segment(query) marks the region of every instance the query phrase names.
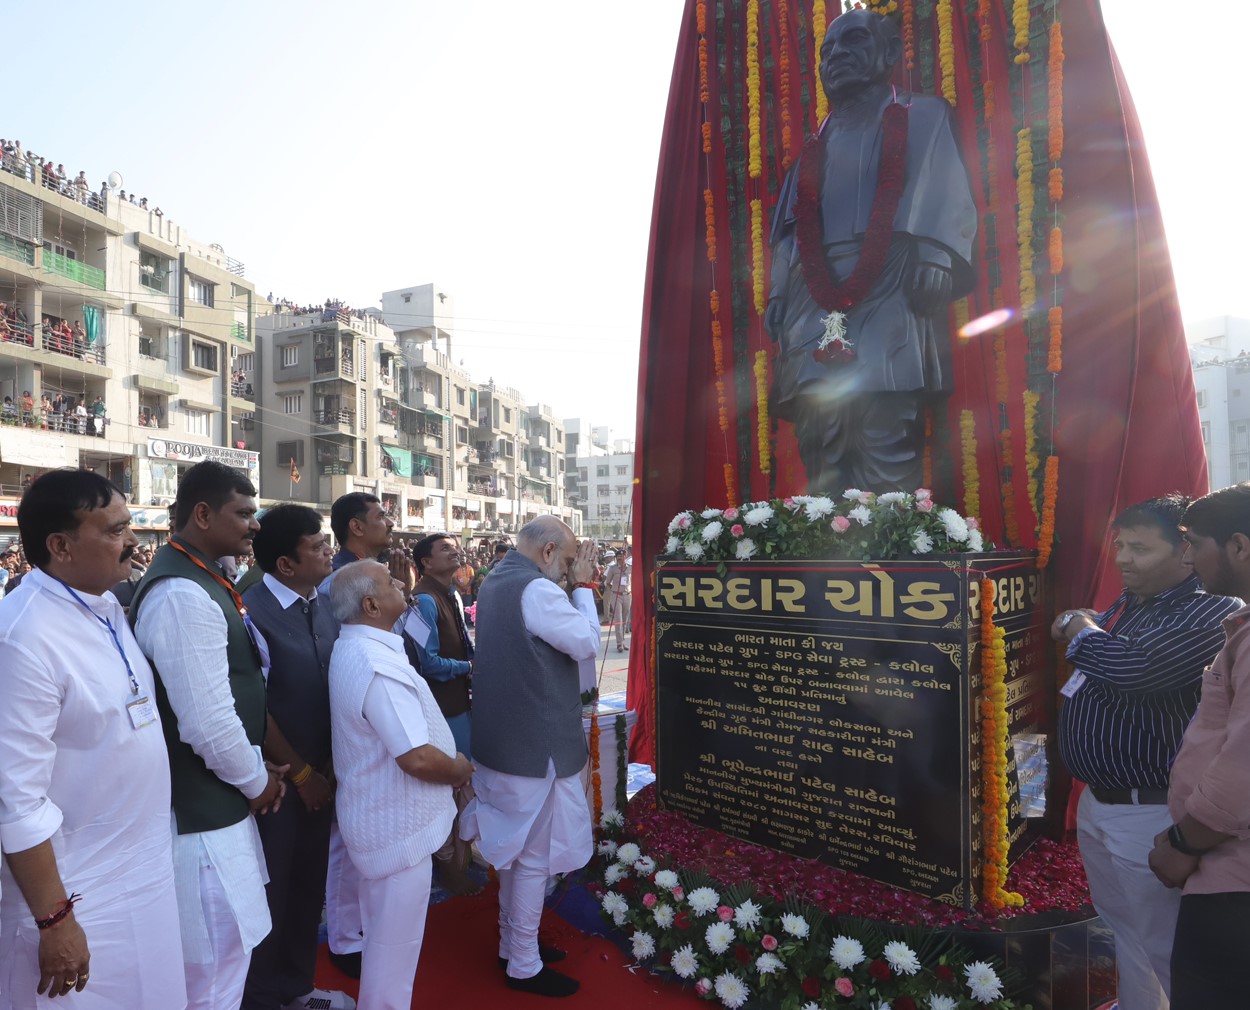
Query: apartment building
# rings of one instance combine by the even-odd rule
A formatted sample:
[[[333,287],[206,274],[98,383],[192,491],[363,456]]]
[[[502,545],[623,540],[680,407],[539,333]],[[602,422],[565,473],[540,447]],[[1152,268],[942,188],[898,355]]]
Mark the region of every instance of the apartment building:
[[[1222,316],[1190,323],[1186,326],[1203,441],[1207,459],[1210,488],[1216,489],[1250,479],[1250,319]]]
[[[95,468],[127,494],[136,526],[163,529],[181,470],[204,458],[218,459],[259,480],[259,458],[246,421],[255,415],[255,385],[246,375],[254,353],[256,295],[240,264],[219,247],[194,240],[172,217],[122,201],[110,192],[72,196],[41,184],[35,167],[5,162],[0,173],[0,301],[5,307],[0,332],[0,394],[9,399],[0,421],[0,491],[15,500],[24,481],[46,469],[63,466]]]
[[[623,541],[631,536],[634,469],[634,447],[631,441],[624,439],[613,440],[608,426],[594,426],[582,418],[565,419],[565,487],[570,501],[582,511],[586,535],[602,540]]]

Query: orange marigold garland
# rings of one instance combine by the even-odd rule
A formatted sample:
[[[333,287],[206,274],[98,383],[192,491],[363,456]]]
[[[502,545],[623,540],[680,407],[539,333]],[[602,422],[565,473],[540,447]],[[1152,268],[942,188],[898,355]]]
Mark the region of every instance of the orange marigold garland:
[[[937,16],[939,47],[939,61],[941,69],[941,81],[942,95],[952,106],[956,106],[955,65],[953,43],[952,0],[939,0],[937,7]]]
[[[1039,569],[1047,567],[1052,553],[1055,531],[1055,517],[1058,477],[1058,456],[1052,455],[1047,458],[1044,477],[1042,514],[1039,533],[1038,556],[1037,564]]]
[[[1037,295],[1033,264],[1033,224],[1034,202],[1033,175],[1033,154],[1031,128],[1025,127],[1017,132],[1017,177],[1018,233],[1020,285],[1020,309],[1027,314],[1036,305]]]
[[[814,88],[816,101],[816,122],[818,126],[824,120],[828,112],[828,101],[820,82],[820,51],[827,28],[826,18],[827,14],[825,0],[813,0],[812,26],[814,70],[813,78],[816,83]]]
[[[779,95],[782,142],[782,171],[788,170],[793,160],[792,149],[791,102],[789,13],[787,0],[777,0],[777,9],[779,44],[779,71],[780,91]]]
[[[712,151],[712,130],[710,121],[702,123],[703,152],[710,155]]]
[[[1051,230],[1049,238],[1049,251],[1050,273],[1056,276],[1063,272],[1063,250],[1062,231],[1060,227],[1056,225]]]
[[[975,418],[972,410],[963,410],[960,415],[961,453],[965,514],[980,517],[979,480],[976,457]]]
[[[1004,630],[994,625],[994,582],[988,578],[981,581],[981,657],[982,691],[981,711],[983,846],[983,898],[995,908],[1023,906],[1023,896],[1006,890],[1007,868],[1009,849],[1007,824],[1008,816],[1007,768],[1008,724],[1005,681],[1007,669]]]
[[[706,0],[699,0],[696,6],[696,14],[697,30],[699,35],[698,52],[700,91],[700,100],[705,106],[710,100],[708,41],[706,36],[707,26],[707,15]]]
[[[992,29],[990,21],[990,17],[991,7],[990,0],[978,0],[977,11],[977,17],[979,28],[979,40],[984,43],[990,41],[992,37]],[[986,115],[989,116],[989,110],[987,106]]]
[[[1061,23],[1056,20],[1050,28],[1048,72],[1048,154],[1050,162],[1058,162],[1062,157],[1064,141],[1064,132],[1062,116],[1063,102],[1063,78],[1064,52]]]
[[[1063,312],[1061,306],[1053,306],[1048,311],[1049,336],[1048,357],[1048,371],[1057,375],[1062,369],[1062,324]]]
[[[734,468],[731,463],[726,463],[723,467],[726,490],[726,495],[727,507],[736,507],[738,503],[736,487],[736,480]]]
[[[914,69],[915,50],[915,21],[914,0],[903,0],[902,9],[902,30],[904,46],[904,54],[906,70],[910,71]]]
[[[771,473],[770,428],[768,402],[768,356],[766,351],[760,349],[756,354],[754,364],[757,406],[757,439],[760,473],[767,474]]]
[[[715,263],[717,259],[717,244],[715,227],[714,200],[712,189],[704,189],[706,238],[707,257],[710,262]]]
[[[598,705],[596,700],[592,707],[589,740],[592,792],[593,826],[596,832],[600,831],[603,813],[602,782],[600,770],[600,738],[601,732],[598,715]]]

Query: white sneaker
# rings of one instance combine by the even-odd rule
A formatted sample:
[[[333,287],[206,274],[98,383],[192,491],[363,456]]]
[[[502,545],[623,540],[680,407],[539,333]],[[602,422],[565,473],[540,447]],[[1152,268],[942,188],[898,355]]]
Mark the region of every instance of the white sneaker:
[[[307,994],[285,1005],[281,1010],[355,1010],[356,1002],[348,995],[340,991],[330,991],[314,988]]]

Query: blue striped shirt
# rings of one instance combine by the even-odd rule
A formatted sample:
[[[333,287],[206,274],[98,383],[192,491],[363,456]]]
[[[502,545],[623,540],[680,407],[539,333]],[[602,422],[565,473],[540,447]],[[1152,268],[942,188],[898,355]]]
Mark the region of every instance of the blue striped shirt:
[[[1192,575],[1174,587],[1144,601],[1125,589],[1112,607],[1097,616],[1097,624],[1108,633],[1086,628],[1068,646],[1067,657],[1087,678],[1073,697],[1064,699],[1058,720],[1060,756],[1073,776],[1093,786],[1108,788],[1167,788],[1171,766],[1199,700],[1202,674],[1224,643],[1223,619],[1244,606],[1239,599],[1205,594],[1197,577]]]

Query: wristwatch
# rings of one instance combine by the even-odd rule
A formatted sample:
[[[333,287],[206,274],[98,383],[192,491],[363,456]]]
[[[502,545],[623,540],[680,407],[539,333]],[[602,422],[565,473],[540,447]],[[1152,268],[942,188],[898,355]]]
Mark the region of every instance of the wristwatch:
[[[1065,631],[1068,626],[1076,615],[1076,611],[1069,611],[1063,615],[1058,624],[1058,630],[1061,632]]]

